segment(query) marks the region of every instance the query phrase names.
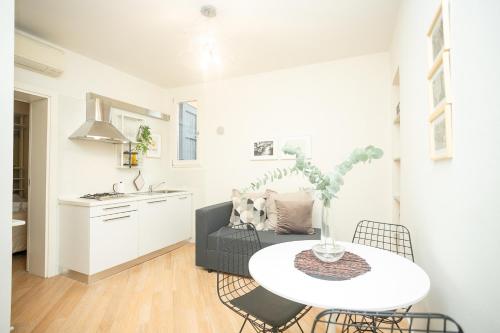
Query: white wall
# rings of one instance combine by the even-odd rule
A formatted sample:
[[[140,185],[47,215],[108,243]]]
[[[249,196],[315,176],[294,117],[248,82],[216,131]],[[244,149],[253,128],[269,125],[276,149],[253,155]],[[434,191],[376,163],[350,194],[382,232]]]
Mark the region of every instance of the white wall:
[[[12,258],[11,254],[12,248],[12,227],[10,222],[12,217],[12,151],[13,105],[13,61],[14,39],[14,2],[11,0],[1,0],[0,23],[0,38],[1,42],[0,55],[0,72],[2,76],[2,83],[0,87],[0,146],[2,153],[2,159],[0,177],[0,280],[0,332],[9,332],[10,328],[11,298],[11,280]]]
[[[406,0],[401,5],[398,28],[394,36],[392,66],[400,65],[401,117],[401,155],[402,159],[401,192],[401,221],[411,229],[416,253],[416,260],[430,275],[431,291],[424,303],[416,309],[443,312],[456,318],[467,332],[495,332],[500,326],[500,319],[497,312],[499,295],[500,267],[497,262],[500,251],[500,188],[500,148],[500,103],[498,98],[500,83],[500,46],[498,35],[500,28],[500,2],[492,0],[477,1],[451,0],[451,66],[453,101],[453,129],[454,157],[450,160],[435,162],[429,159],[428,142],[428,100],[426,74],[428,67],[425,34],[438,4],[438,1]]]
[[[356,222],[364,218],[386,221],[391,220],[391,154],[389,116],[389,59],[387,54],[372,55],[249,76],[174,89],[169,91],[176,101],[196,99],[200,101],[202,166],[198,169],[173,169],[171,179],[181,185],[189,181],[197,196],[196,207],[229,200],[231,189],[244,187],[267,170],[279,166],[290,166],[292,161],[249,161],[252,139],[307,135],[312,136],[312,160],[324,170],[332,170],[334,165],[344,160],[353,148],[374,144],[386,150],[386,156],[370,165],[359,165],[345,178],[346,183],[340,193],[340,199],[334,203],[334,217],[337,221],[339,239],[351,239]],[[296,190],[299,182],[288,179],[269,186],[281,190]],[[216,135],[217,126],[225,127],[225,135]],[[176,142],[172,136],[171,143]],[[171,153],[176,150],[172,146]]]
[[[124,180],[126,192],[135,190],[132,183],[138,170],[119,169],[115,146],[107,143],[68,140],[68,138],[85,120],[85,97],[87,92],[93,92],[158,111],[167,112],[171,104],[167,91],[157,86],[65,49],[66,69],[61,77],[53,78],[20,68],[15,67],[15,83],[17,87],[41,92],[55,96],[56,104],[54,113],[50,115],[55,134],[51,139],[55,160],[51,167],[53,176],[51,180],[55,197],[66,196],[80,196],[86,193],[112,191],[112,184]],[[167,135],[170,124],[164,121],[146,118],[153,131],[162,135],[162,159],[146,159],[142,171],[147,183],[154,183],[165,180],[165,169],[169,166],[167,150]],[[50,239],[58,239],[58,228],[57,213],[51,220]],[[54,261],[50,268],[52,274],[56,273],[58,263]],[[51,258],[58,257],[58,251],[56,246],[50,254]],[[51,205],[52,212],[59,211],[55,200]]]

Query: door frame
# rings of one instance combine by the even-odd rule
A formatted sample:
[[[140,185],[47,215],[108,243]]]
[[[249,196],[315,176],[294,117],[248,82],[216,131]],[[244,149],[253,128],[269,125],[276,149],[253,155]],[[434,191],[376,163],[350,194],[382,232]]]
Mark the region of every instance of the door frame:
[[[59,274],[58,249],[58,221],[57,180],[57,150],[58,145],[57,140],[57,115],[58,97],[56,93],[42,88],[36,87],[16,81],[14,84],[14,91],[16,91],[47,99],[47,140],[46,163],[46,197],[44,239],[45,248],[44,255],[43,272],[40,272],[43,277],[51,277]]]

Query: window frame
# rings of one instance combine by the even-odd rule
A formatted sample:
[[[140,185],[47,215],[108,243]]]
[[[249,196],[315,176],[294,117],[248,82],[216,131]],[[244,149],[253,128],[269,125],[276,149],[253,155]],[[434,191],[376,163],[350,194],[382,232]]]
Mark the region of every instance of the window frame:
[[[172,161],[172,167],[177,168],[192,168],[201,167],[200,156],[200,125],[201,121],[199,112],[200,108],[199,100],[195,99],[187,99],[185,100],[181,100],[174,102],[175,106],[175,117],[174,115],[175,123],[175,145],[174,154]],[[181,104],[190,102],[195,102],[198,104],[196,118],[196,160],[179,160],[180,138],[180,118]]]

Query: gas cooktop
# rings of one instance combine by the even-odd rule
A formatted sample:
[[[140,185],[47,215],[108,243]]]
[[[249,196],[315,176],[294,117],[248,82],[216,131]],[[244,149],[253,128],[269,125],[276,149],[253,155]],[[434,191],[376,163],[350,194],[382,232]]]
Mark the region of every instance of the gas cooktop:
[[[124,193],[117,193],[113,192],[115,193],[102,193],[86,194],[80,197],[81,198],[85,199],[102,200],[107,200],[120,198],[129,197],[129,195]]]

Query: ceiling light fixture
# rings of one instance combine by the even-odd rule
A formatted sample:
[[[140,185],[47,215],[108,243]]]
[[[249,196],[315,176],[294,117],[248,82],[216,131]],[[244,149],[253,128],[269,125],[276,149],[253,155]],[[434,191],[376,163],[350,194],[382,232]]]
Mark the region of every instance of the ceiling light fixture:
[[[221,62],[214,39],[206,38],[201,44],[201,66],[204,71],[208,70],[208,68],[212,65],[219,67],[221,66]]]
[[[216,9],[214,6],[210,5],[205,5],[201,7],[200,12],[202,15],[208,18],[212,18],[216,16]]]
[[[218,51],[216,46],[216,42],[212,34],[207,31],[204,35],[200,37],[201,59],[201,66],[204,72],[212,65],[216,65],[214,66],[220,67],[221,63]],[[200,10],[201,15],[209,19],[216,17],[216,8],[211,5],[203,5]]]

